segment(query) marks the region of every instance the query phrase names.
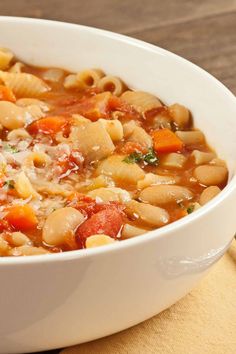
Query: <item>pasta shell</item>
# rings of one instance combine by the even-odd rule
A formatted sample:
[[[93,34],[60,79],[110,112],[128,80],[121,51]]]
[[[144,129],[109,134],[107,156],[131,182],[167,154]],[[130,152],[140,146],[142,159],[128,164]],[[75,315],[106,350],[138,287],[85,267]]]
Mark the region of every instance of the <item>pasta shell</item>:
[[[37,77],[31,74],[25,73],[12,73],[0,71],[0,78],[4,83],[7,86],[19,97],[35,97],[40,95],[50,90],[50,88],[44,81]]]
[[[155,96],[149,93],[141,91],[125,91],[121,96],[122,99],[127,103],[131,105],[140,113],[145,113],[145,112],[155,108],[161,107],[162,105],[158,98]]]
[[[4,70],[7,69],[13,57],[13,53],[9,50],[5,48],[0,48],[0,70]]]

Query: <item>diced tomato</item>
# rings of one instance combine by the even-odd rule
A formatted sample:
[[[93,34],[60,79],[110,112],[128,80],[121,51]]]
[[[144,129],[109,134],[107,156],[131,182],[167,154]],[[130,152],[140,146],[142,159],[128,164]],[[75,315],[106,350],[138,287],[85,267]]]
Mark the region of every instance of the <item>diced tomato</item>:
[[[65,117],[61,116],[50,116],[48,117],[42,118],[36,121],[29,125],[28,130],[30,134],[34,134],[41,133],[46,134],[53,135],[61,131],[68,125],[69,121]]]
[[[28,205],[14,205],[7,209],[7,214],[5,217],[5,219],[15,230],[24,231],[30,230],[36,228],[38,221],[36,216],[32,208]]]
[[[58,166],[60,166],[62,175],[66,174],[67,176],[71,173],[70,172],[79,170],[82,166],[84,161],[84,159],[81,153],[78,149],[73,149],[70,154],[71,155],[63,155],[60,157],[59,158],[57,162]]]
[[[5,101],[14,102],[16,101],[16,98],[12,90],[9,88],[3,85],[0,85],[0,102],[1,100]]]
[[[77,231],[77,238],[80,240],[84,240],[88,237],[95,234],[104,234],[114,238],[118,235],[123,223],[122,215],[120,211],[114,206],[110,206],[109,209],[102,210],[93,215],[80,226]]]
[[[5,231],[10,231],[11,228],[7,220],[2,219],[1,221],[0,219],[0,233],[4,232]]]
[[[124,146],[123,145],[120,151],[124,154],[129,155],[135,152],[139,152],[143,154],[147,153],[147,147],[141,144],[142,143],[132,142],[126,142]]]
[[[139,113],[131,106],[126,103],[120,98],[112,95],[109,100],[109,103],[108,108],[110,112],[115,111],[119,111],[124,113],[124,118],[127,119],[134,119],[139,120],[141,117]]]

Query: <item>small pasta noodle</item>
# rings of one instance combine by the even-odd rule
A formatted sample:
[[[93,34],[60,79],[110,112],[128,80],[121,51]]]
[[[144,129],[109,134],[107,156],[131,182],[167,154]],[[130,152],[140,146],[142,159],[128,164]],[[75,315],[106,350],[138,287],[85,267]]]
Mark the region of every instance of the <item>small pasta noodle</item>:
[[[109,75],[108,75],[104,77],[98,82],[98,88],[102,90],[103,91],[109,91],[113,94],[117,96],[120,96],[125,90],[125,86],[123,82],[117,77]]]
[[[19,97],[36,97],[50,90],[50,87],[42,80],[34,75],[26,73],[12,73],[8,72],[0,71],[0,80],[8,87]]]
[[[126,103],[131,105],[140,113],[144,113],[152,109],[157,108],[162,106],[162,105],[159,99],[155,96],[149,93],[141,91],[125,91],[121,96],[121,97]]]
[[[100,80],[104,75],[103,71],[102,71],[98,69],[91,69],[89,70],[85,70],[78,72],[76,78],[77,78],[78,86],[82,86],[84,88],[97,87],[100,81]]]
[[[13,58],[14,55],[13,54],[9,49],[4,48],[0,48],[0,70],[5,70],[9,67],[10,63]]]

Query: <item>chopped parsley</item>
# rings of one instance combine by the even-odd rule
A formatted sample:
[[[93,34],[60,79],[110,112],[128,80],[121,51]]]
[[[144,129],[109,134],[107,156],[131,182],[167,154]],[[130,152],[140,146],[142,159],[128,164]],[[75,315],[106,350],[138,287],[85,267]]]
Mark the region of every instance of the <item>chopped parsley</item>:
[[[8,180],[4,182],[4,186],[7,186],[8,189],[14,189],[15,188],[14,185],[15,184],[14,180]]]
[[[190,205],[187,209],[187,213],[190,214],[194,211],[194,205]]]
[[[126,157],[125,157],[123,161],[130,164],[141,162],[143,162],[147,164],[157,166],[159,162],[159,160],[156,154],[152,148],[150,148],[146,154],[143,154],[139,152],[134,152],[129,155]]]
[[[9,144],[4,144],[3,147],[4,150],[8,152],[13,153],[13,154],[18,152],[18,149],[16,147],[12,146]]]

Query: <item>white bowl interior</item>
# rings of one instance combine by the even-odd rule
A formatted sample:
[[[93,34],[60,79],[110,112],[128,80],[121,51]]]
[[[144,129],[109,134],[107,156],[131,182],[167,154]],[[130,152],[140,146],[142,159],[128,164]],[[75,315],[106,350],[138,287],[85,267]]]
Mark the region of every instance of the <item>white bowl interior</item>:
[[[67,24],[61,24],[57,22],[42,22],[31,19],[14,21],[14,17],[7,20],[0,21],[0,45],[12,49],[18,58],[34,65],[62,67],[72,71],[76,71],[86,68],[102,68],[105,72],[119,76],[132,88],[143,90],[156,94],[160,99],[169,104],[176,102],[186,105],[191,111],[194,118],[195,126],[203,131],[206,135],[208,142],[227,163],[230,169],[230,177],[234,174],[236,163],[235,155],[236,149],[236,99],[223,85],[202,70],[181,58],[162,49],[125,37],[121,37],[104,31],[81,26],[78,32],[78,26]],[[152,56],[155,50],[156,55]],[[17,42],[15,37],[17,32]]]

